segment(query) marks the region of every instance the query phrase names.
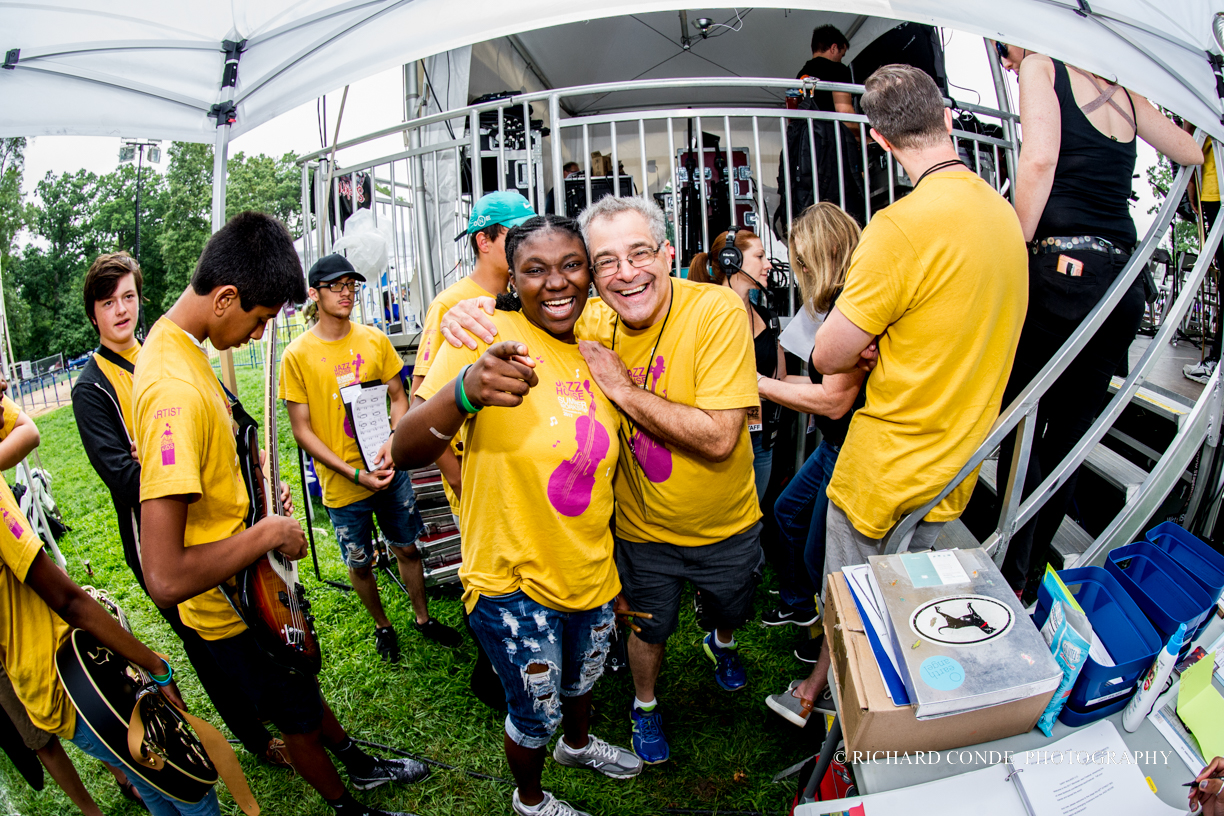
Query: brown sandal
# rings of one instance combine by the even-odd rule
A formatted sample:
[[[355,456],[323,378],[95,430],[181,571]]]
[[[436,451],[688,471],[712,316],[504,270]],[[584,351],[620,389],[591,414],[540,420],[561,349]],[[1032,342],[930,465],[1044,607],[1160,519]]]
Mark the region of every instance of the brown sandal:
[[[286,769],[293,773],[295,772],[289,752],[284,741],[278,738],[272,738],[269,743],[261,759],[265,763],[273,767]]]

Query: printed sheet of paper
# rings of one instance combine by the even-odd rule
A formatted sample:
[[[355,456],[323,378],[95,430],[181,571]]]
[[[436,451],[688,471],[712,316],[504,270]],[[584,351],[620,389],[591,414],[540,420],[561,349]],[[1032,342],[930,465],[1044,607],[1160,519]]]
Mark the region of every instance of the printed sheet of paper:
[[[367,385],[356,384],[340,389],[341,397],[346,405],[357,442],[367,470],[374,469],[374,463],[377,459],[379,450],[386,441],[390,432],[390,422],[387,404],[387,396],[388,388],[386,384]]]
[[[1063,739],[1033,751],[1013,753],[1012,764],[1022,770],[1019,779],[1035,813],[1042,816],[1182,816],[1186,811],[1169,807],[1152,792],[1139,765],[1130,760],[1133,756],[1112,722],[1105,720],[1075,732]]]
[[[823,321],[823,314],[814,320],[804,308],[799,308],[797,313],[780,334],[779,341],[785,350],[805,361],[809,360],[814,346],[814,338],[817,330]]]
[[[1004,765],[996,765],[914,786],[857,797],[800,805],[794,809],[795,816],[934,816],[1027,816],[1022,800],[1015,786],[1007,780],[1008,772]]]
[[[1206,765],[1196,741],[1177,715],[1176,704],[1181,682],[1176,682],[1156,702],[1148,718],[1183,761],[1193,777]]]

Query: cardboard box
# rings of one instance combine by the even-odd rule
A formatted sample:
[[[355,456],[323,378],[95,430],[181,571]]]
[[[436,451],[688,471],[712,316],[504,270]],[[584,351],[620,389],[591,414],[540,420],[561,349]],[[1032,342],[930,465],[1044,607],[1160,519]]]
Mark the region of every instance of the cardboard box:
[[[1052,692],[1005,704],[934,719],[918,720],[911,706],[894,706],[888,695],[867,636],[844,576],[840,572],[829,575],[824,616],[825,636],[829,646],[837,689],[840,717],[849,760],[855,761],[855,752],[861,755],[870,752],[913,753],[954,749],[1025,733],[1033,729],[1052,696]]]
[[[591,153],[591,169],[590,173],[591,177],[612,176],[612,163],[610,155],[602,154],[598,152]]]

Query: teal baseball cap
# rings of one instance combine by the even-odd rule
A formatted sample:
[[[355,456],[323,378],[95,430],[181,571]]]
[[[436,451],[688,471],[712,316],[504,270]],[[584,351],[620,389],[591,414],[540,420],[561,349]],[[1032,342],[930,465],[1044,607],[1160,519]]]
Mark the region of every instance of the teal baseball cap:
[[[467,228],[458,238],[472,234],[488,227],[499,224],[509,228],[519,225],[537,215],[528,200],[518,193],[510,191],[500,191],[485,195],[478,199],[473,207]]]

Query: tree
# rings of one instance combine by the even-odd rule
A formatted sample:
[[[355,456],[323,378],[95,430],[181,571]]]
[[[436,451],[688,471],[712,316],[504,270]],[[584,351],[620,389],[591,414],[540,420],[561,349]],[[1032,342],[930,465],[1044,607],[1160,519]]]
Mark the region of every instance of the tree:
[[[1162,155],[1158,154],[1156,164],[1149,166],[1146,171],[1147,182],[1158,202],[1148,209],[1149,214],[1156,212],[1167,197],[1175,176],[1174,168],[1170,160]],[[1186,212],[1187,208],[1179,208],[1180,217],[1174,219],[1173,223],[1172,242],[1174,250],[1177,254],[1188,252],[1197,253],[1199,249],[1198,225],[1196,220],[1187,220],[1185,216],[1194,215],[1193,211]]]
[[[15,238],[25,223],[24,196],[21,189],[24,167],[25,138],[0,138],[0,273],[7,275],[12,264]],[[17,295],[15,287],[7,284],[4,288],[4,305],[14,349],[23,346],[29,335],[28,310]]]

